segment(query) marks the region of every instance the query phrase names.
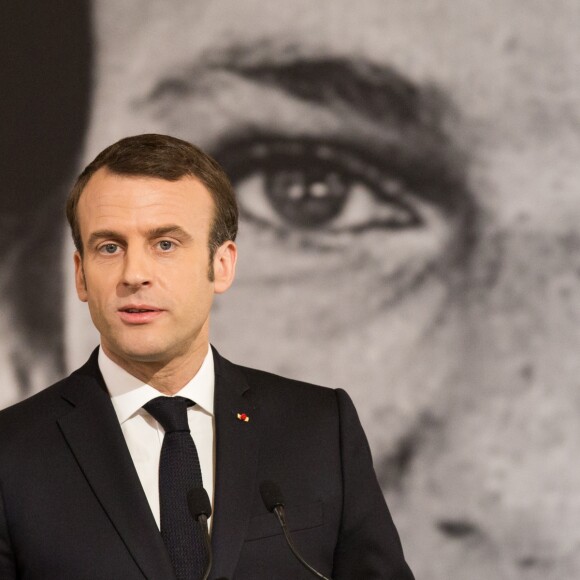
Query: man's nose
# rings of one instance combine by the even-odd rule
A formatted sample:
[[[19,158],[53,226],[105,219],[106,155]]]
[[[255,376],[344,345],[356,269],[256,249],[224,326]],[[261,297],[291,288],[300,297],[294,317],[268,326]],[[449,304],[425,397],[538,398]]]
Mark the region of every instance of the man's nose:
[[[123,264],[123,269],[121,282],[125,287],[134,288],[150,285],[152,280],[151,259],[145,250],[127,248]]]

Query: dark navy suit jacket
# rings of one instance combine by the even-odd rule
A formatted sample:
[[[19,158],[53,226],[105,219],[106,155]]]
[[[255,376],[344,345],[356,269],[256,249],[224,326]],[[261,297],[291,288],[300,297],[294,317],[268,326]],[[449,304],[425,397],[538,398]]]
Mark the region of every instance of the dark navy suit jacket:
[[[344,391],[317,387],[230,363],[214,351],[216,378],[215,390],[216,468],[212,544],[215,557],[211,579],[260,580],[312,578],[290,553],[274,516],[266,511],[259,494],[259,484],[266,479],[279,483],[285,497],[287,517],[296,545],[308,562],[334,580],[373,579],[408,580],[413,578],[403,556],[400,542],[374,473],[368,445],[351,400]],[[137,474],[97,364],[96,351],[82,368],[40,393],[0,413],[0,575],[1,579],[174,580],[168,556]],[[238,420],[237,413],[247,413],[249,422]]]

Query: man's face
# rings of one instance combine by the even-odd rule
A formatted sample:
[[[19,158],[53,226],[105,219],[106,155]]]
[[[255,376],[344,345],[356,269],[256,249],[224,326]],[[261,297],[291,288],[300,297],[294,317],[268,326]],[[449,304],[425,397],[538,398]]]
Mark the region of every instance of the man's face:
[[[155,178],[117,175],[101,168],[90,179],[79,200],[78,215],[83,245],[83,257],[75,253],[76,286],[79,298],[88,304],[93,322],[100,334],[102,347],[114,360],[165,364],[170,361],[184,359],[207,347],[209,314],[214,292],[224,290],[223,271],[218,263],[225,248],[218,250],[215,260],[218,264],[217,281],[210,281],[208,239],[213,213],[213,201],[207,189],[194,177],[184,177],[174,182]]]
[[[580,470],[569,468],[578,455],[578,378],[580,374],[580,233],[580,172],[579,15],[577,2],[501,1],[326,0],[174,2],[170,11],[154,2],[97,0],[95,14],[99,45],[94,113],[87,143],[88,158],[118,137],[148,131],[171,133],[197,143],[221,160],[233,178],[242,212],[239,242],[242,256],[235,290],[219,306],[212,322],[215,342],[231,359],[314,382],[346,388],[355,400],[376,457],[376,466],[418,578],[569,578],[579,576]]]

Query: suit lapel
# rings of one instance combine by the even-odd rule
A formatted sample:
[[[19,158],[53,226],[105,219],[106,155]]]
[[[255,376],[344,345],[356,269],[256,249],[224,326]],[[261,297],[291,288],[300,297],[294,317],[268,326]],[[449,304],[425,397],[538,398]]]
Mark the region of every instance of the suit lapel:
[[[257,485],[255,479],[258,455],[258,435],[259,421],[258,410],[252,400],[252,393],[243,374],[239,368],[225,360],[214,350],[215,371],[216,375],[214,412],[216,425],[216,465],[214,511],[212,534],[212,546],[214,554],[214,565],[211,578],[232,577],[240,554],[249,521],[252,505],[251,498],[255,496]],[[247,422],[236,416],[245,412],[250,418]]]
[[[87,364],[72,375],[62,396],[75,407],[58,421],[62,432],[89,484],[144,576],[149,579],[166,580],[175,578],[169,558],[132,461],[113,407],[99,371],[95,352]]]

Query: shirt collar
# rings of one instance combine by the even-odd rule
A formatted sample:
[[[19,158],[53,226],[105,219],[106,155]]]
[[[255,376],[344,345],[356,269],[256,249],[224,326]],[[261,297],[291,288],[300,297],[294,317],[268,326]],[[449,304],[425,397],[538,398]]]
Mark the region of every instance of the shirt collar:
[[[143,406],[152,399],[161,395],[157,389],[143,382],[129,373],[109,358],[101,346],[98,356],[98,364],[120,424],[122,424],[141,410]],[[192,400],[206,413],[213,416],[215,376],[212,349],[208,347],[208,351],[198,372],[177,394]]]

